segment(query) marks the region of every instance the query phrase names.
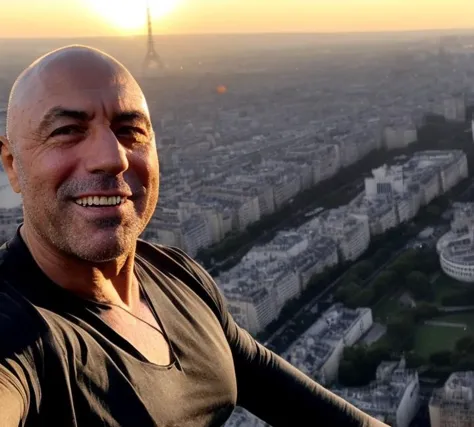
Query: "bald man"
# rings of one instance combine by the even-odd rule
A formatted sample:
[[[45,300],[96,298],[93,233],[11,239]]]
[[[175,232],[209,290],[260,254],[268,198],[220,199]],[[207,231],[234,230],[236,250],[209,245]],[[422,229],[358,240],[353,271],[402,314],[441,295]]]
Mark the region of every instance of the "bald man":
[[[110,56],[89,47],[73,46],[57,50],[39,59],[20,75],[11,92],[7,123],[7,137],[2,139],[1,158],[13,190],[23,196],[24,220],[15,237],[0,249],[0,426],[122,427],[173,426],[186,427],[223,426],[237,404],[243,406],[273,426],[329,425],[340,426],[379,426],[383,425],[330,393],[258,343],[233,321],[212,278],[195,262],[179,249],[146,243],[139,238],[153,214],[158,200],[159,169],[155,139],[146,100],[138,84],[124,67]]]

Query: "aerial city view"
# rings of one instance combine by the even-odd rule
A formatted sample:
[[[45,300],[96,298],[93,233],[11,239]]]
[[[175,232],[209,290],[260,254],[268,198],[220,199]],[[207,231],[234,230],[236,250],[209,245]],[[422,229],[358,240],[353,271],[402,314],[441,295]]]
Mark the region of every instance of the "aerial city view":
[[[158,206],[140,238],[150,243],[180,248],[207,270],[216,283],[234,320],[257,340],[323,386],[371,416],[393,427],[425,427],[472,426],[474,420],[474,31],[441,27],[383,28],[344,27],[346,31],[314,27],[302,21],[303,29],[256,31],[249,17],[249,31],[208,31],[183,31],[184,17],[175,33],[166,31],[165,18],[180,14],[171,1],[162,3],[160,17],[153,15],[150,8],[137,8],[136,22],[124,31],[93,33],[62,27],[58,34],[0,34],[0,93],[0,133],[5,135],[9,92],[19,73],[40,55],[69,44],[83,44],[106,51],[128,67],[141,86],[147,98],[156,139],[160,168],[160,192]],[[4,169],[0,165],[0,245],[14,237],[23,219],[22,197],[13,191]],[[240,407],[235,409],[226,427],[253,427],[270,425]],[[108,24],[131,23],[118,15]],[[108,16],[109,8],[96,13]]]

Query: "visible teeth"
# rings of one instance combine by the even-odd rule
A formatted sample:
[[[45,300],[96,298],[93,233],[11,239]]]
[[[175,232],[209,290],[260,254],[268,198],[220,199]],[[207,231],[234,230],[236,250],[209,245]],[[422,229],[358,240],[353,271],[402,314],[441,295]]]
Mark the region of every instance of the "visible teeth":
[[[80,205],[85,207],[88,206],[112,206],[119,205],[125,202],[125,198],[118,196],[104,197],[106,196],[89,196],[83,198],[77,199],[75,202]]]

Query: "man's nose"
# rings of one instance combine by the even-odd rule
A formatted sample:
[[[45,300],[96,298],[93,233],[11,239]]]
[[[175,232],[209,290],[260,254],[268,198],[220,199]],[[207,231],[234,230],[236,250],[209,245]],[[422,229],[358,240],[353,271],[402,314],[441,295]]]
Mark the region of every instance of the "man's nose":
[[[129,164],[127,156],[127,151],[110,128],[106,129],[101,129],[94,132],[87,144],[87,150],[86,169],[91,173],[105,173],[113,175],[118,175],[128,169]]]

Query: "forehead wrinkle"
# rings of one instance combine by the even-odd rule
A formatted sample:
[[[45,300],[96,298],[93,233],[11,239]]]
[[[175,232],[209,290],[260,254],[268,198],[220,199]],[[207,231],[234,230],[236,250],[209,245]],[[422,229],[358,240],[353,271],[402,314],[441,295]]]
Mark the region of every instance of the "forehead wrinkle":
[[[10,96],[7,113],[7,136],[9,140],[17,138],[19,123],[23,131],[32,127],[32,110],[50,96],[63,94],[62,85],[67,90],[74,85],[73,89],[83,93],[88,91],[86,87],[80,87],[84,79],[78,78],[82,71],[93,74],[104,81],[102,88],[107,86],[115,89],[121,103],[131,95],[141,99],[140,105],[144,107],[148,114],[148,109],[141,89],[136,81],[126,68],[112,57],[95,49],[78,46],[72,46],[55,51],[40,58],[31,64],[19,77],[13,86]],[[95,92],[98,88],[91,89]]]

